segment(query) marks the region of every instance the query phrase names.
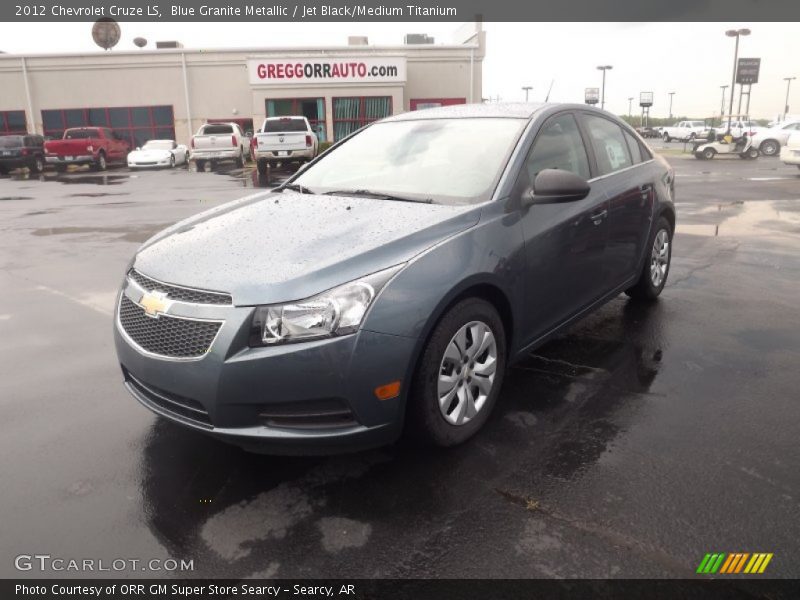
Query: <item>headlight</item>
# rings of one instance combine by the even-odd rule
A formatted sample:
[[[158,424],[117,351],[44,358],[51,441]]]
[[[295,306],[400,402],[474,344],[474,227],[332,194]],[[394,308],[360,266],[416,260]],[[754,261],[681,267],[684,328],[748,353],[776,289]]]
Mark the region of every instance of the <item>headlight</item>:
[[[342,285],[307,299],[287,304],[263,306],[257,308],[254,315],[250,341],[252,347],[302,341],[349,334],[357,331],[369,307],[382,288],[404,265],[400,264]]]

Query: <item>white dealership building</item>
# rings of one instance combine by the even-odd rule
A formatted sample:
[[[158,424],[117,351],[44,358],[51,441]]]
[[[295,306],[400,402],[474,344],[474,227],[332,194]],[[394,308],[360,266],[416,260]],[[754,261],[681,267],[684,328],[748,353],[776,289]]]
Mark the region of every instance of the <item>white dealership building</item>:
[[[109,126],[138,146],[148,139],[172,138],[184,143],[199,126],[207,122],[236,121],[246,130],[257,129],[265,116],[306,115],[322,141],[336,141],[364,124],[392,114],[434,106],[481,101],[482,63],[485,52],[485,35],[479,23],[468,23],[457,30],[451,44],[429,43],[427,36],[407,36],[405,45],[372,46],[365,37],[350,37],[347,45],[331,47],[308,47],[213,49],[190,49],[181,47],[128,51],[115,50],[83,54],[0,54],[0,135],[27,131],[58,138],[66,127]]]

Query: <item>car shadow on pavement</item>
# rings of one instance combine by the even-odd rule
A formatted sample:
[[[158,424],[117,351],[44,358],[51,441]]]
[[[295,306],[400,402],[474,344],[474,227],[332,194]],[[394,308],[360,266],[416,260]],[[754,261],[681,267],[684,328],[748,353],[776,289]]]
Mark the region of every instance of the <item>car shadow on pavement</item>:
[[[515,471],[525,469],[525,484],[579,477],[582,469],[591,467],[630,421],[638,406],[637,397],[648,392],[661,365],[665,310],[661,304],[641,305],[619,298],[510,368],[498,406],[483,431],[460,447],[445,450],[417,448],[406,439],[387,448],[333,457],[272,457],[253,454],[157,418],[144,445],[141,463],[141,489],[148,528],[173,556],[195,560],[195,576],[258,577],[325,576],[335,574],[341,577],[404,576],[403,565],[412,551],[478,503],[515,502]]]

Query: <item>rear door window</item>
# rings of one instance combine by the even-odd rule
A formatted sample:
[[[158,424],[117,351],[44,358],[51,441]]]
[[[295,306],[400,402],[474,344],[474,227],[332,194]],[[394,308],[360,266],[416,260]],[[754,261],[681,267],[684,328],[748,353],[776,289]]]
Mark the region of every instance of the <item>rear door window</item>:
[[[306,120],[297,118],[268,119],[265,124],[265,133],[292,132],[307,132]]]
[[[227,124],[213,124],[204,126],[202,135],[210,135],[233,134],[234,132],[232,126]]]
[[[586,114],[583,119],[595,154],[598,170],[598,175],[605,175],[632,166],[631,156],[621,128],[616,124],[606,118]]]
[[[627,131],[623,130],[623,133],[629,149],[633,164],[637,164],[643,162],[644,158],[643,159],[641,148],[639,143],[634,136]]]

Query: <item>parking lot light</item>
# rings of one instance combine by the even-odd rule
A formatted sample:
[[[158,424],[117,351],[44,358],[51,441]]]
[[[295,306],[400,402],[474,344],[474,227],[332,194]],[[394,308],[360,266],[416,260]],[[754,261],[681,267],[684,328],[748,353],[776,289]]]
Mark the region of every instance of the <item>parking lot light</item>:
[[[602,80],[601,95],[601,109],[604,109],[605,88],[606,74],[606,70],[610,70],[614,67],[610,65],[602,65],[596,67],[603,72]]]
[[[733,99],[736,81],[737,66],[738,60],[738,56],[739,38],[742,36],[750,36],[751,30],[746,28],[742,28],[737,30],[732,29],[725,32],[726,36],[736,38],[734,55],[733,70],[731,86],[732,93],[731,93],[729,101],[729,115],[727,133],[730,133],[732,120]]]
[[[786,96],[784,105],[784,109],[783,120],[786,121],[789,110],[789,99],[790,85],[792,80],[796,79],[796,77],[785,77],[784,79],[787,83]]]

